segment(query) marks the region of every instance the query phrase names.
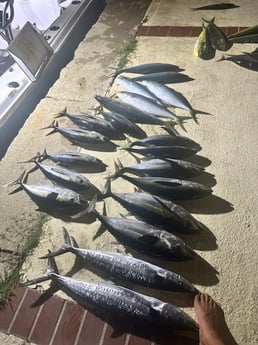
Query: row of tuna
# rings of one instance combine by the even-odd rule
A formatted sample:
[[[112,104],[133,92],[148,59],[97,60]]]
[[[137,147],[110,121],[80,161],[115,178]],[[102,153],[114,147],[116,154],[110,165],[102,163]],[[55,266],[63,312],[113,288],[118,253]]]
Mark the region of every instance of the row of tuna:
[[[107,167],[101,160],[91,155],[79,152],[49,153],[45,150],[28,161],[36,165],[12,184],[19,184],[19,188],[9,194],[23,189],[38,206],[40,210],[51,214],[57,210],[71,219],[92,213],[120,243],[148,256],[162,258],[166,260],[193,260],[194,250],[176,235],[197,233],[206,228],[185,209],[174,201],[179,200],[205,197],[212,193],[211,187],[195,182],[188,179],[203,173],[204,169],[186,159],[201,150],[200,145],[189,138],[178,134],[175,128],[176,124],[183,129],[185,118],[177,116],[169,107],[185,109],[197,123],[196,113],[202,113],[194,109],[183,95],[166,85],[173,82],[184,82],[192,79],[181,73],[182,69],[174,65],[157,63],[134,66],[114,73],[117,83],[126,90],[118,92],[115,98],[96,96],[102,117],[89,115],[71,115],[65,109],[55,117],[66,117],[79,127],[61,128],[55,120],[48,128],[52,128],[50,134],[56,132],[60,133],[75,145],[89,149],[111,151],[122,149],[132,154],[143,156],[143,160],[132,166],[123,166],[119,159],[115,163],[116,168],[113,175],[108,177],[104,190],[100,191],[82,172],[103,172]],[[70,251],[84,260],[86,267],[90,264],[106,273],[123,284],[127,281],[156,289],[191,293],[195,295],[199,291],[188,281],[180,275],[145,261],[124,254],[78,248],[71,240],[67,230],[63,227],[64,243],[59,249],[44,256],[50,261],[46,275],[24,284],[29,285],[50,278],[69,295],[87,308],[110,313],[136,321],[182,330],[196,330],[197,326],[194,320],[180,309],[170,304],[119,285],[80,281],[59,275],[53,257]],[[107,197],[112,197],[137,218],[112,217],[99,213],[95,207],[97,201],[101,200],[105,203]],[[119,177],[123,178],[145,192],[123,193],[115,193],[111,191],[111,181]],[[46,177],[52,181],[54,185],[32,185],[27,183],[27,176],[36,169],[40,169]],[[138,124],[150,124],[165,127],[168,133],[148,136]],[[126,139],[125,134],[138,140],[128,142],[127,147],[120,147],[111,140]],[[136,73],[142,75],[135,78],[122,77],[120,73]],[[42,163],[46,158],[58,164],[52,165]]]

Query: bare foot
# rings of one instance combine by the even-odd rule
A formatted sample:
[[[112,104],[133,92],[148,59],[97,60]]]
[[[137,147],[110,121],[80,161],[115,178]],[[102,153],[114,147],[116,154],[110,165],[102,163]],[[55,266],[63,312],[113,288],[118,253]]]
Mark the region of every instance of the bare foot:
[[[194,303],[194,307],[197,319],[199,324],[200,330],[200,344],[203,345],[237,345],[237,344],[229,330],[226,323],[223,310],[220,307],[208,294],[199,293],[195,298]]]

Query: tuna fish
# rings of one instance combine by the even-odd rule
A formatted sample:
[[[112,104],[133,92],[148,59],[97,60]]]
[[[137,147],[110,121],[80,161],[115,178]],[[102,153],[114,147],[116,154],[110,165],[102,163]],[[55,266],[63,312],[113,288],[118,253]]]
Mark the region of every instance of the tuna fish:
[[[53,133],[58,132],[68,139],[68,140],[77,145],[83,146],[85,145],[89,147],[93,145],[103,145],[108,143],[111,144],[111,143],[107,138],[101,134],[97,132],[93,131],[89,131],[79,128],[63,128],[59,127],[57,122],[54,122],[49,126],[41,129],[52,128],[54,129],[49,133],[46,135],[49,135]],[[112,143],[114,146],[115,144]]]
[[[226,54],[228,55],[223,55],[221,59],[217,61],[222,61],[226,60],[231,61],[241,67],[249,69],[249,70],[258,71],[258,56],[256,53],[255,55],[251,54],[246,54],[232,55]]]
[[[174,178],[160,177],[138,177],[136,178],[122,174],[121,173],[120,177],[132,183],[139,188],[149,193],[171,200],[185,200],[190,199],[201,198],[210,195],[212,192],[211,188],[202,184],[195,182],[187,180],[182,180]]]
[[[20,187],[8,194],[13,194],[23,189],[28,195],[38,206],[39,210],[46,211],[50,211],[57,210],[69,212],[77,211],[80,212],[83,208],[88,207],[88,201],[76,192],[66,188],[57,186],[41,184],[28,184],[24,182],[27,178],[24,172],[17,180],[5,186],[9,186],[15,184],[19,184]]]
[[[115,163],[116,171],[114,177],[118,176],[126,172],[142,176],[143,175],[161,177],[187,178],[200,175],[204,169],[197,165],[187,161],[165,158],[163,159],[152,159],[141,162],[132,166],[124,167],[118,159],[118,163]]]
[[[164,106],[157,104],[157,102],[150,99],[141,95],[129,92],[124,91],[122,92],[117,92],[117,94],[116,94],[120,100],[141,110],[148,114],[154,115],[159,117],[163,117],[174,120],[177,124],[181,125],[182,123],[182,119],[181,119],[175,114],[164,107]]]
[[[40,258],[44,258],[53,257],[67,252],[71,252],[83,260],[85,267],[92,266],[104,272],[116,282],[121,280],[121,283],[125,281],[144,286],[156,289],[183,292],[198,293],[198,290],[189,282],[181,276],[173,272],[139,259],[134,258],[130,256],[118,253],[95,250],[82,249],[74,246],[73,247],[67,230],[63,227],[64,243],[58,250]]]
[[[200,150],[201,149],[200,145],[191,139],[187,137],[180,135],[159,134],[155,135],[149,136],[140,140],[135,141],[131,143],[130,142],[130,147],[137,146],[145,146],[143,147],[150,146],[180,146],[187,147]]]
[[[80,152],[69,152],[51,153],[53,154],[47,153],[46,148],[43,153],[39,154],[35,157],[33,158],[37,158],[41,161],[48,159],[63,166],[75,168],[76,169],[85,171],[90,172],[98,172],[105,171],[106,169],[106,164],[101,160],[91,155],[82,153]]]
[[[142,80],[142,84],[156,96],[165,106],[169,106],[186,110],[188,110],[195,121],[196,122],[197,122],[196,115],[198,113],[205,113],[197,110],[194,110],[188,101],[182,94],[167,86],[156,82],[150,81],[145,81],[147,80],[143,81]]]
[[[186,75],[181,73],[171,72],[160,72],[158,73],[152,73],[142,76],[140,76],[132,78],[133,80],[139,82],[137,81],[150,80],[155,81],[163,84],[180,83],[194,80],[194,79]]]
[[[145,74],[163,72],[178,72],[183,71],[183,69],[178,67],[179,66],[167,63],[145,63],[147,64],[143,64],[125,68],[117,70],[114,74],[115,76],[120,74],[123,73],[128,73]]]
[[[103,197],[111,197],[118,202],[137,218],[154,225],[159,226],[168,231],[174,233],[196,234],[201,230],[205,230],[205,226],[194,218],[187,210],[171,201],[146,193],[112,193],[110,186],[110,180],[107,180],[107,182],[103,192]]]
[[[147,124],[158,125],[168,127],[168,128],[173,130],[173,126],[168,123],[155,116],[145,112],[129,104],[127,104],[118,100],[115,100],[111,98],[102,96],[95,96],[95,97],[100,104],[105,108],[112,112],[119,114],[125,117],[131,121],[136,123]]]
[[[116,113],[112,112],[108,112],[100,111],[100,112],[108,122],[109,120],[115,128],[123,133],[129,134],[131,136],[135,138],[142,138],[146,136],[146,133],[141,128],[131,121],[125,117]]]
[[[99,117],[86,114],[84,115],[74,115],[67,113],[66,108],[54,117],[58,118],[64,116],[68,118],[74,123],[81,128],[86,129],[90,131],[94,131],[99,133],[109,138],[118,138],[118,131],[113,127],[111,123]]]
[[[47,178],[53,182],[58,184],[66,188],[71,189],[75,191],[81,192],[89,190],[93,190],[99,195],[102,193],[84,176],[76,172],[57,165],[50,165],[42,164],[35,159],[33,160],[36,165]]]
[[[93,200],[88,207],[88,213],[94,213],[107,230],[121,243],[126,246],[151,257],[158,257],[174,261],[191,260],[194,253],[192,249],[182,240],[170,232],[166,231],[163,229],[140,220],[103,216],[95,210]]]
[[[188,157],[195,154],[198,150],[193,148],[181,146],[149,146],[145,147],[136,148],[132,147],[126,147],[120,148],[127,151],[131,153],[141,154],[141,155],[159,158],[166,158],[179,159],[183,158]]]
[[[99,282],[91,282],[65,277],[54,272],[53,265],[50,261],[46,276],[27,282],[22,286],[26,286],[46,280],[50,279],[69,296],[85,308],[90,309],[99,316],[108,314],[114,317],[118,320],[130,321],[139,324],[148,325],[148,327],[163,328],[163,327],[178,330],[188,330],[197,331],[198,327],[195,321],[187,314],[180,309],[171,304],[162,301],[156,298],[142,294],[118,285]],[[49,261],[54,260],[54,258],[49,258]]]
[[[130,92],[141,95],[150,99],[161,105],[163,105],[162,104],[158,98],[150,91],[143,85],[139,83],[132,80],[132,79],[121,76],[118,76],[116,79],[117,83],[121,86],[128,92]]]

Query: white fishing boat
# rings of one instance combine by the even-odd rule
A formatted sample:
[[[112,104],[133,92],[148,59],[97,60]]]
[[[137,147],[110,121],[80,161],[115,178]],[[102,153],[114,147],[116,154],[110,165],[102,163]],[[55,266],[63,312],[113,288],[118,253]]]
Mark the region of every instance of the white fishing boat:
[[[0,159],[2,158],[11,142],[16,135],[26,119],[60,74],[60,70],[73,58],[74,51],[80,42],[97,20],[105,6],[105,0],[63,0],[0,0],[0,107]]]

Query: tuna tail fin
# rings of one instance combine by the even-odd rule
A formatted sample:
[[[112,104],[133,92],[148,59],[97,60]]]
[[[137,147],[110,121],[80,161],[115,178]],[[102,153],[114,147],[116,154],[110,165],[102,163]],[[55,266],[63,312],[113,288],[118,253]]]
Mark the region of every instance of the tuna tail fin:
[[[169,121],[168,121],[164,123],[164,126],[162,126],[169,134],[173,135],[177,135],[179,134],[175,128],[174,127],[174,123]]]
[[[40,283],[44,281],[52,279],[51,274],[55,273],[59,274],[56,264],[55,260],[53,257],[49,257],[51,258],[48,258],[48,264],[47,269],[45,273],[42,277],[29,281],[25,282],[27,283],[22,284],[22,286],[28,286],[34,284]],[[58,285],[52,280],[52,281],[49,288],[31,305],[32,308],[37,307],[41,305],[49,299],[54,293],[60,289]]]
[[[53,121],[49,126],[41,128],[40,130],[42,130],[52,128],[52,132],[51,130],[48,134],[45,135],[47,136],[52,134],[56,132],[57,132],[58,123],[57,121]]]
[[[108,178],[104,187],[104,188],[102,192],[103,198],[105,198],[111,196],[111,183],[109,178]]]
[[[48,252],[50,253],[44,256],[40,257],[40,259],[51,258],[61,255],[70,251],[71,251],[72,247],[73,247],[71,241],[70,237],[66,228],[64,226],[63,229],[64,242],[59,249],[53,252]]]
[[[111,179],[115,179],[119,177],[120,173],[122,173],[123,166],[120,160],[118,158],[116,163],[116,161],[114,162],[115,170],[114,174],[106,178]]]
[[[67,108],[66,106],[63,110],[58,113],[54,115],[56,119],[57,118],[67,116]]]
[[[49,257],[48,259],[48,263],[47,268],[43,276],[32,280],[30,280],[20,285],[23,286],[28,286],[40,283],[51,279],[50,275],[51,273],[55,273],[59,274],[57,266],[54,258],[53,257]],[[49,253],[51,253],[50,250]]]
[[[197,124],[199,124],[196,117],[196,114],[211,115],[210,113],[203,111],[195,109],[190,109],[190,113],[192,117]]]
[[[19,184],[20,186],[13,191],[7,194],[11,195],[16,193],[22,190],[23,190],[23,185],[21,185],[27,181],[28,174],[29,173],[24,170],[17,180],[13,181],[2,186],[3,187],[7,187],[13,185]]]

